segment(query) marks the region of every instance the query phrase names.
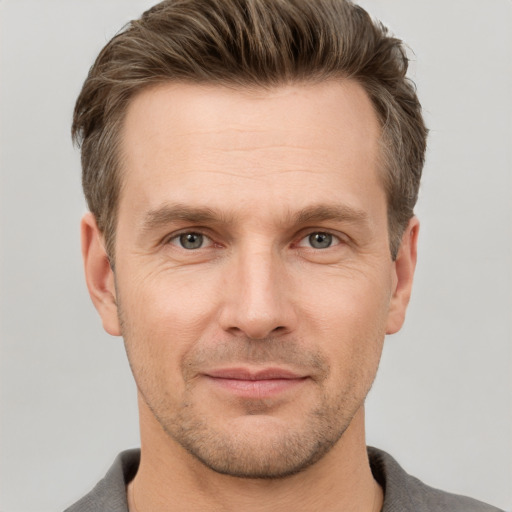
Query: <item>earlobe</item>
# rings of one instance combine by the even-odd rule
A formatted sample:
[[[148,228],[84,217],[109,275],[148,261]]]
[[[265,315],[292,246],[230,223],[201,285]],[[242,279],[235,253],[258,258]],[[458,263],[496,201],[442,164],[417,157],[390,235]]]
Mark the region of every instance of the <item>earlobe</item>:
[[[104,247],[103,241],[103,237],[97,225],[94,215],[88,211],[83,217],[81,223],[81,234],[82,252],[86,281],[90,296],[102,320],[104,329],[110,334],[116,336],[122,335],[118,315],[114,275],[109,259]]]
[[[417,258],[417,245],[419,230],[419,220],[414,216],[409,222],[402,237],[402,241],[394,265],[394,286],[390,304],[386,329],[386,334],[393,334],[399,331],[404,323],[406,310],[410,299],[412,288],[414,274]]]

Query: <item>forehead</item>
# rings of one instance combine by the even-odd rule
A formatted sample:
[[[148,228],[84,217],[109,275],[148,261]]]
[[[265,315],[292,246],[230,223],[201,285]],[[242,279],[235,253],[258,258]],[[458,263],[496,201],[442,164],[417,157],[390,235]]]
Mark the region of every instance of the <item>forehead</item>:
[[[350,79],[311,84],[294,84],[266,89],[236,89],[215,85],[168,83],[142,91],[130,102],[124,123],[121,143],[123,166],[121,204],[125,198],[133,208],[145,201],[145,208],[153,209],[169,199],[181,202],[196,200],[216,209],[226,204],[235,193],[240,203],[250,205],[268,195],[279,196],[288,211],[291,205],[285,205],[287,196],[293,202],[294,193],[302,194],[301,202],[307,200],[306,192],[325,191],[334,187],[341,193],[356,195],[378,180],[377,169],[380,129],[371,103],[361,86]]]

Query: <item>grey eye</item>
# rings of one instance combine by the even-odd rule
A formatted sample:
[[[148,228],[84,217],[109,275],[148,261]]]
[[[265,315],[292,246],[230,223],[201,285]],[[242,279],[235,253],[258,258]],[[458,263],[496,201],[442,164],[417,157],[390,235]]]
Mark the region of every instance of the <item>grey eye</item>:
[[[331,246],[333,241],[333,235],[328,233],[320,232],[310,234],[308,238],[309,243],[313,248],[318,249],[323,249],[327,248]]]
[[[194,233],[185,233],[180,235],[179,238],[180,245],[184,248],[190,250],[201,248],[204,242],[204,236],[199,233]]]

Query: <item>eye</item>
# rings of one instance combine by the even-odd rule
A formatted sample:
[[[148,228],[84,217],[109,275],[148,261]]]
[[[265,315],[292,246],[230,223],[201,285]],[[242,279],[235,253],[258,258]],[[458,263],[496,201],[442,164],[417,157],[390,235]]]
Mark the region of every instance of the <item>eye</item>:
[[[188,232],[177,235],[168,242],[187,250],[193,250],[202,248],[206,245],[210,244],[211,240],[206,236],[200,233],[194,232]]]
[[[315,249],[326,249],[334,245],[338,245],[340,242],[339,238],[332,234],[327,232],[314,232],[305,237],[297,244],[301,247],[311,247]]]

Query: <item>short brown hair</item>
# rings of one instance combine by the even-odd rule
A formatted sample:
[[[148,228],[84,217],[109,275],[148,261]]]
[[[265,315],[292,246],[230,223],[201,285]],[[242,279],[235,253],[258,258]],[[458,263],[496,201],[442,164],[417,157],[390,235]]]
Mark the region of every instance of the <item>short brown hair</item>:
[[[384,169],[383,180],[387,196],[391,254],[396,257],[402,234],[415,206],[424,159],[427,132],[414,86],[406,77],[408,62],[402,41],[390,36],[383,25],[372,20],[366,11],[347,0],[167,0],[146,11],[139,20],[132,21],[105,46],[90,70],[75,107],[72,130],[73,140],[81,146],[83,188],[88,205],[105,237],[107,254],[113,258],[121,175],[118,148],[122,122],[130,99],[143,88],[166,81],[212,83],[244,87],[251,86],[270,87],[292,82],[306,82],[349,77],[362,85],[372,102],[382,128],[381,144]]]

